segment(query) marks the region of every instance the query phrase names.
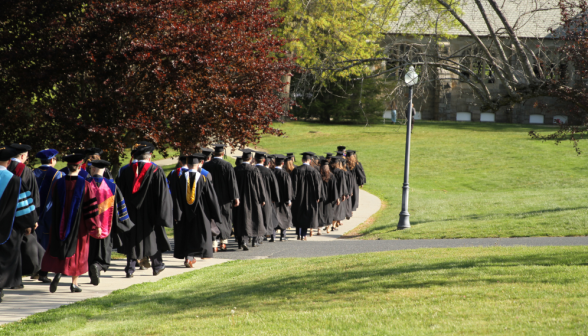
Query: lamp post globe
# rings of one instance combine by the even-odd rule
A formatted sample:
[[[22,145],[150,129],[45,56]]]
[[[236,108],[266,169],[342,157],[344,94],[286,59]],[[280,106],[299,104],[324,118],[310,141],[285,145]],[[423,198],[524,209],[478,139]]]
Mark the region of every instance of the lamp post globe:
[[[408,211],[409,185],[410,150],[412,126],[412,118],[413,106],[412,102],[413,98],[413,88],[418,82],[418,75],[415,70],[412,65],[404,76],[404,80],[409,89],[409,103],[406,114],[407,122],[407,127],[406,144],[405,155],[404,178],[402,200],[402,209],[399,215],[399,221],[396,229],[400,230],[410,228],[410,215]]]

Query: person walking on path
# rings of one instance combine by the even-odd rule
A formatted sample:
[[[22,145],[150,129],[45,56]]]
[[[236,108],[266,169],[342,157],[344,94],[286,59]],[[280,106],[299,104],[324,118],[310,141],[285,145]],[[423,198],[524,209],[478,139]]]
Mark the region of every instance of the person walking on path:
[[[244,149],[242,157],[243,163],[235,169],[235,173],[241,199],[241,205],[235,209],[234,219],[235,235],[238,240],[239,247],[246,251],[249,250],[248,243],[249,239],[252,239],[251,246],[256,248],[258,237],[265,235],[266,231],[264,224],[263,213],[263,206],[269,206],[265,203],[271,201],[265,199],[265,192],[262,177],[258,169],[251,165],[253,151],[249,149]]]
[[[275,204],[280,201],[278,187],[275,176],[269,168],[265,167],[265,165],[267,158],[267,154],[262,152],[256,152],[255,157],[255,167],[259,170],[264,186],[263,190],[265,194],[266,205],[263,208],[263,218],[266,231],[265,237],[266,236],[274,234],[274,226]],[[261,245],[264,237],[258,237],[258,243]]]
[[[71,292],[82,292],[78,284],[78,278],[88,271],[88,261],[90,232],[93,231],[100,235],[102,231],[101,227],[97,225],[96,219],[99,211],[96,195],[92,193],[88,187],[89,182],[79,174],[84,156],[79,153],[63,157],[68,166],[68,174],[63,178],[54,181],[50,199],[52,205],[50,228],[50,238],[47,252],[43,258],[41,269],[46,272],[52,272],[56,274],[50,285],[50,293],[55,292],[63,274],[72,277]]]
[[[318,227],[318,211],[319,203],[322,197],[322,182],[320,174],[317,170],[310,165],[310,160],[315,154],[311,152],[304,152],[302,159],[303,164],[295,168],[292,174],[293,195],[294,195],[292,202],[293,224],[297,229],[297,240],[307,240],[306,236],[309,228]]]
[[[24,236],[31,235],[36,226],[37,220],[37,214],[31,192],[23,189],[21,179],[6,168],[11,164],[10,159],[18,154],[18,151],[8,146],[0,146],[0,303],[4,294],[2,289],[9,288],[23,288],[22,281],[21,245]]]
[[[181,175],[177,183],[177,188],[174,189],[175,197],[178,201],[179,208],[174,209],[174,220],[178,223],[177,226],[181,228],[181,234],[175,236],[175,240],[181,243],[176,245],[174,253],[174,257],[185,260],[185,266],[191,268],[194,266],[196,256],[201,256],[202,259],[213,258],[213,241],[211,221],[213,220],[217,223],[220,223],[221,214],[214,188],[209,179],[205,175],[198,171],[199,157],[195,156],[187,156],[186,159],[188,170]]]
[[[284,168],[285,161],[286,157],[282,155],[275,155],[275,167],[273,171],[278,186],[279,194],[279,202],[275,203],[277,223],[275,225],[271,240],[271,242],[275,240],[276,229],[280,229],[280,241],[284,241],[287,240],[286,235],[286,230],[291,226],[292,220],[292,216],[291,209],[293,194],[292,184],[290,175]]]
[[[151,163],[151,155],[155,148],[149,142],[140,142],[133,147],[133,156],[136,162],[122,167],[117,180],[117,184],[121,191],[125,200],[129,217],[135,226],[123,235],[123,244],[119,252],[127,255],[127,264],[125,271],[128,278],[133,277],[138,259],[149,257],[154,276],[158,275],[166,268],[162,260],[162,253],[171,250],[171,246],[165,231],[164,227],[173,228],[173,204],[163,169]]]
[[[97,199],[98,215],[94,217],[95,225],[102,229],[100,233],[96,230],[90,231],[90,243],[88,260],[91,283],[96,286],[100,283],[100,271],[106,272],[110,267],[112,251],[115,248],[121,247],[120,242],[124,233],[129,231],[134,226],[129,217],[124,198],[119,188],[112,180],[105,177],[104,175],[111,163],[107,161],[94,159],[87,169],[90,172],[91,178],[88,182],[87,187],[92,196]]]
[[[208,162],[204,163],[202,167],[212,175],[214,179],[213,185],[221,215],[219,220],[216,224],[220,231],[219,240],[220,238],[220,251],[226,251],[228,240],[231,235],[233,219],[233,209],[239,206],[240,202],[239,191],[235,174],[235,170],[230,163],[224,160],[225,148],[225,144],[217,144],[214,148],[213,158]]]

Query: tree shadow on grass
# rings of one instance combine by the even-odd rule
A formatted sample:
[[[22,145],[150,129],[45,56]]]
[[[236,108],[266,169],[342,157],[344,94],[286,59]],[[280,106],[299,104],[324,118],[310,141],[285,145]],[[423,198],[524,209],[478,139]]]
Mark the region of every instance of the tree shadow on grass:
[[[342,305],[349,306],[349,299],[363,296],[367,299],[393,290],[418,289],[437,287],[483,287],[497,282],[533,284],[553,283],[553,269],[549,266],[577,266],[588,260],[588,251],[582,252],[574,249],[550,254],[534,253],[507,255],[475,256],[468,260],[458,256],[437,262],[419,262],[420,258],[413,258],[414,262],[401,261],[389,252],[358,255],[352,258],[342,256],[301,260],[297,259],[282,259],[279,264],[272,260],[244,261],[210,267],[202,270],[164,279],[155,283],[148,283],[115,292],[107,297],[80,302],[70,307],[86,307],[92,313],[84,317],[92,320],[111,321],[123,320],[138,321],[160,313],[181,315],[191,310],[199,310],[202,318],[227,316],[232,307],[238,307],[239,311],[270,312],[289,308],[287,301],[311,310],[323,303],[337,302]],[[22,323],[57,322],[69,317],[63,311],[59,314],[39,314],[37,318],[27,319]],[[584,281],[584,275],[565,272],[564,276],[558,275],[556,284],[567,285]]]

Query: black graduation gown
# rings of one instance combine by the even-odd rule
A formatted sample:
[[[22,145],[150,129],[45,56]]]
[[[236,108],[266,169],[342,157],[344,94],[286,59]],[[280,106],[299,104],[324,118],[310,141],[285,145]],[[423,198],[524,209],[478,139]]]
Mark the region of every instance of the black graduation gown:
[[[309,165],[303,164],[295,169],[292,173],[293,198],[292,205],[293,225],[298,228],[314,228],[318,227],[318,211],[319,203],[316,201],[322,199],[322,182],[320,174],[316,169]]]
[[[115,185],[115,192],[114,209],[112,219],[112,225],[110,235],[102,239],[98,239],[90,237],[88,260],[88,266],[98,262],[103,271],[107,271],[110,265],[112,252],[113,248],[118,248],[122,246],[122,236],[134,226],[128,215],[125,201],[119,188]],[[96,183],[92,181],[91,183]]]
[[[272,234],[274,231],[274,227],[276,220],[276,211],[275,204],[280,201],[279,194],[278,185],[276,181],[275,176],[270,169],[261,165],[254,166],[258,169],[262,177],[263,185],[264,186],[263,190],[265,194],[266,204],[262,209],[263,213],[264,223],[266,230],[266,234]]]
[[[364,185],[367,182],[365,172],[360,162],[357,162],[355,168],[351,171],[353,174],[355,178],[356,182],[356,188],[352,197],[351,196],[352,202],[352,209],[353,211],[357,210],[357,209],[359,205],[359,187]]]
[[[347,188],[350,196],[353,195],[359,189],[356,183],[354,174],[348,170],[344,172],[346,173]],[[352,202],[352,198],[350,197],[345,202],[345,212],[346,218],[351,218],[352,216],[352,206],[353,206]]]
[[[236,237],[240,237],[244,236],[251,237],[259,237],[266,234],[263,217],[263,210],[262,203],[270,201],[265,199],[265,195],[263,189],[263,183],[261,175],[258,169],[248,163],[244,163],[235,168],[235,172],[240,198],[240,205],[234,208],[234,219],[235,233]]]
[[[37,239],[37,235],[34,231],[32,234],[23,237],[21,246],[22,262],[22,274],[27,275],[36,274],[40,269],[42,260],[45,250],[39,243]],[[33,199],[36,210],[38,211],[40,206],[40,200],[37,180],[33,170],[28,167],[24,167],[21,174],[21,193],[23,192],[30,191]],[[7,168],[14,174],[19,162],[15,161],[12,161]]]
[[[346,174],[343,170],[336,168],[331,170],[336,179],[336,183],[339,197],[341,199],[345,196],[349,195],[347,187]],[[340,221],[345,219],[346,211],[345,202],[342,201],[340,205],[335,204],[333,205],[334,211],[334,221]]]
[[[218,223],[221,221],[221,214],[214,188],[209,179],[200,174],[196,183],[195,196],[193,204],[188,204],[187,195],[187,181],[185,172],[178,180],[177,187],[174,191],[176,200],[177,198],[180,206],[174,210],[174,218],[181,229],[182,234],[175,237],[174,257],[180,259],[190,256],[200,255],[204,258],[212,258],[213,254],[212,245],[213,239],[211,231],[211,219]],[[196,172],[187,172],[190,176],[190,186],[194,183],[196,176]]]
[[[22,284],[22,261],[21,246],[26,228],[34,228],[37,219],[37,215],[34,206],[32,197],[22,190],[21,183],[21,179],[17,176],[6,172],[0,174],[0,186],[5,185],[0,192],[0,289],[4,288],[17,287]]]
[[[220,222],[215,222],[220,231],[219,239],[228,239],[231,235],[233,219],[233,200],[240,198],[236,180],[235,171],[231,164],[223,159],[213,158],[211,161],[204,163],[202,168],[209,172],[214,177],[214,181],[213,185],[221,213]]]
[[[174,258],[183,258],[183,254],[182,239],[176,238],[182,236],[182,228],[179,224],[176,218],[179,218],[179,202],[176,191],[180,177],[182,176],[184,172],[188,171],[188,168],[176,168],[169,173],[167,178],[171,196],[172,196],[174,225],[173,223],[174,237]]]
[[[278,185],[280,200],[275,204],[276,208],[276,214],[277,224],[274,225],[274,229],[279,229],[284,230],[288,228],[292,225],[292,221],[291,206],[288,206],[288,202],[292,200],[293,196],[293,192],[291,179],[290,174],[286,171],[282,169],[275,168],[273,172],[274,172],[275,178]]]
[[[337,185],[337,179],[333,173],[331,173],[328,182],[323,181],[323,198],[319,206],[319,227],[323,227],[332,224],[334,217],[334,208],[337,204],[339,197]]]
[[[164,229],[166,227],[173,228],[173,204],[163,169],[152,163],[146,168],[147,163],[139,162],[137,164],[127,165],[121,168],[117,180],[117,184],[120,189],[125,200],[129,217],[135,225],[132,229],[123,234],[122,241],[123,246],[117,250],[121,253],[126,254],[129,259],[141,259],[152,256],[159,252],[165,252],[171,250],[171,246]],[[138,167],[138,178],[135,174],[134,167]],[[132,191],[136,179],[137,191]],[[143,181],[139,180],[143,175]]]

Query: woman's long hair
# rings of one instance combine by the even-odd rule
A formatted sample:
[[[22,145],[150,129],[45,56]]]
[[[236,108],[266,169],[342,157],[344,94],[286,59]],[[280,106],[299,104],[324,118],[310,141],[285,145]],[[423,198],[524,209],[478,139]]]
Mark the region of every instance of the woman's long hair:
[[[341,162],[338,162],[337,164],[337,168],[338,168],[344,171],[347,171],[346,166],[346,165]]]
[[[289,173],[291,173],[295,168],[292,160],[287,160],[285,163],[285,170]]]
[[[347,165],[349,169],[350,170],[354,170],[356,165],[358,161],[356,155],[357,154],[353,154],[347,157]]]
[[[320,171],[322,179],[324,182],[328,182],[331,176],[331,174],[330,169],[328,165],[324,165],[320,167]]]

